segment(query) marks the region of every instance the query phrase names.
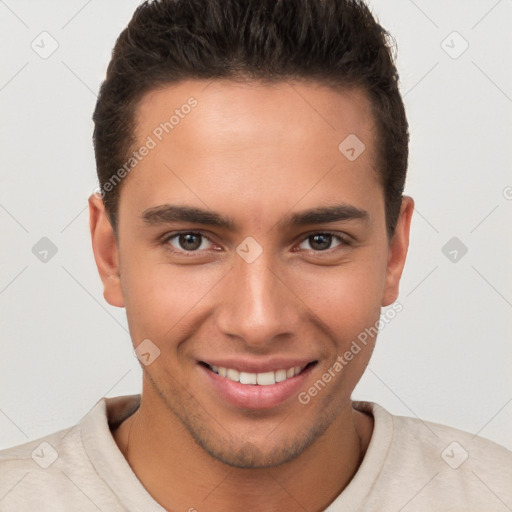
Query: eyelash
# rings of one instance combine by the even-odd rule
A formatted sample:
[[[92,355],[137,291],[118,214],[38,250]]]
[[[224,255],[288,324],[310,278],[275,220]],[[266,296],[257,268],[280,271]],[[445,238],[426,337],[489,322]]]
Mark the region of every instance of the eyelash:
[[[209,241],[210,243],[215,244],[207,235],[199,231],[181,231],[175,232],[166,235],[161,239],[161,243],[168,251],[189,257],[205,252],[205,249],[201,250],[185,251],[187,250],[177,250],[169,244],[170,240],[180,236],[190,234],[199,236]],[[308,234],[301,239],[299,245],[315,235],[329,235],[337,239],[341,243],[337,246],[322,250],[309,249],[308,252],[312,252],[319,255],[325,253],[330,254],[334,251],[340,249],[344,246],[351,246],[351,241],[347,235],[328,231],[316,231]]]

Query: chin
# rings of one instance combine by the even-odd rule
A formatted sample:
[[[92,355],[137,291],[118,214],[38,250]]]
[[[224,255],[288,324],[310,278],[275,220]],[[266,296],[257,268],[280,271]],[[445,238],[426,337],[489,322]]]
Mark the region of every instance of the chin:
[[[282,465],[298,457],[326,431],[333,419],[324,417],[321,422],[319,418],[310,428],[303,428],[293,433],[290,428],[298,428],[298,424],[290,418],[272,431],[258,438],[254,436],[248,441],[249,436],[243,434],[229,437],[229,433],[224,430],[217,434],[214,430],[207,430],[203,428],[197,428],[192,424],[183,423],[198,445],[212,457],[220,462],[229,466],[244,469],[261,469],[270,468]]]
[[[277,447],[267,441],[263,440],[258,445],[251,442],[242,442],[242,444],[236,442],[226,443],[219,441],[219,443],[212,443],[199,438],[195,440],[208,454],[220,462],[229,466],[244,469],[262,469],[275,467],[286,463],[298,457],[311,443],[314,439],[296,439],[291,441],[288,437],[288,444]]]

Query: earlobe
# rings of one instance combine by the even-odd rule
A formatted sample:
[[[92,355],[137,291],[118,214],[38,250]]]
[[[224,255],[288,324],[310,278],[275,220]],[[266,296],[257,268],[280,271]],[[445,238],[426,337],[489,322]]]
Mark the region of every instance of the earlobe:
[[[124,307],[124,299],[121,286],[119,266],[119,253],[113,229],[104,206],[103,201],[99,195],[93,194],[89,197],[89,221],[93,251],[95,260],[104,290],[103,294],[106,301],[113,306],[120,307]]]
[[[404,196],[402,200],[401,208],[395,231],[389,245],[388,258],[386,273],[385,287],[383,295],[382,306],[387,306],[395,302],[398,297],[400,280],[405,263],[409,244],[409,237],[411,220],[414,209],[414,200],[408,196]]]

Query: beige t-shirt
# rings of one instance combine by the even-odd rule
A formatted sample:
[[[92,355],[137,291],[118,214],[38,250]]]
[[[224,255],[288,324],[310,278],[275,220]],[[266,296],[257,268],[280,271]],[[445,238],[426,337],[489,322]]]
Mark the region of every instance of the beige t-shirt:
[[[451,428],[416,419],[392,415],[376,403],[356,402],[355,407],[374,416],[374,429],[372,438],[363,462],[351,482],[326,511],[433,512],[455,511],[504,512],[512,510],[512,452],[488,440]],[[22,445],[0,451],[0,512],[89,512],[122,512],[164,512],[163,508],[151,497],[133,472],[114,441],[111,431],[139,407],[140,394],[113,398],[102,398],[77,425]],[[204,503],[195,507],[201,512],[206,511]]]

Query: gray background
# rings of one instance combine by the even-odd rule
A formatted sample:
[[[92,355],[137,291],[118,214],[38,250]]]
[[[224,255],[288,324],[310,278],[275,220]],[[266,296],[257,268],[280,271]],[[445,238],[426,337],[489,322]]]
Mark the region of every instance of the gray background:
[[[511,0],[449,1],[375,0],[370,3],[381,22],[397,38],[402,88],[411,127],[410,166],[406,192],[416,199],[410,251],[401,286],[402,312],[383,330],[369,368],[353,397],[377,402],[395,413],[447,424],[487,437],[512,449],[512,343],[512,257],[511,221],[512,211],[511,143],[512,139],[512,4]],[[72,0],[50,1],[0,0],[0,103],[1,107],[0,234],[2,242],[0,277],[1,336],[0,341],[0,448],[22,443],[77,423],[100,397],[141,392],[141,369],[131,347],[124,311],[106,304],[93,259],[88,229],[87,198],[97,185],[91,136],[93,128],[91,116],[115,39],[128,21],[138,1]],[[53,255],[47,241],[39,241],[46,236],[58,251]]]

